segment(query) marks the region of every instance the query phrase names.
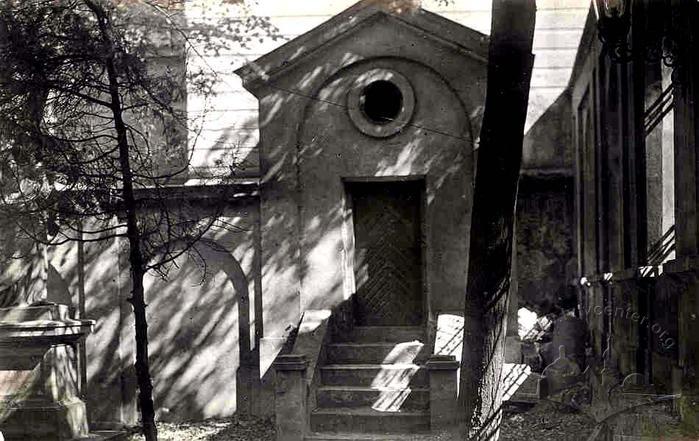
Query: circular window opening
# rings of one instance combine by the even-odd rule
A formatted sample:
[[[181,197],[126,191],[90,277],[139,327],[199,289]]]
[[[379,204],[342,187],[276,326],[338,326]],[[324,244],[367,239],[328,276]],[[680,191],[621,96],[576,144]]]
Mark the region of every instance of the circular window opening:
[[[365,116],[375,124],[380,125],[384,125],[394,121],[400,114],[403,108],[403,95],[399,87],[390,81],[384,80],[378,80],[371,83],[364,88],[359,99],[359,104]]]

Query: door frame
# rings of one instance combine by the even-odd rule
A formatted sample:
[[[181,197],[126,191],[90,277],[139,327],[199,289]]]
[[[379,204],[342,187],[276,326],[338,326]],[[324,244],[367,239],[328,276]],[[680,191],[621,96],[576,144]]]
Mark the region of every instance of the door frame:
[[[426,192],[427,184],[426,175],[406,175],[402,176],[341,177],[343,188],[343,209],[342,230],[344,254],[343,259],[343,282],[344,300],[348,300],[356,293],[355,264],[354,258],[355,252],[354,217],[352,195],[352,187],[357,184],[378,183],[394,184],[407,183],[418,183],[420,195],[419,213],[420,241],[421,245],[420,250],[421,283],[422,287],[421,291],[423,308],[421,326],[427,326],[432,315],[428,277],[428,263],[429,249],[427,215],[427,203]]]

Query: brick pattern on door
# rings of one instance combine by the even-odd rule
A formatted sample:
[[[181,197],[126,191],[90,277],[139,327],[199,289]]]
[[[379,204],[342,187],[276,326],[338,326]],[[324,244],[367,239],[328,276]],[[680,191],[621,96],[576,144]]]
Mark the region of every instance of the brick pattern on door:
[[[355,298],[355,315],[358,325],[382,326],[411,325],[421,324],[423,319],[420,212],[421,198],[421,183],[417,182],[399,183],[377,183],[355,184],[351,189],[353,208],[355,239],[355,276],[357,291]]]

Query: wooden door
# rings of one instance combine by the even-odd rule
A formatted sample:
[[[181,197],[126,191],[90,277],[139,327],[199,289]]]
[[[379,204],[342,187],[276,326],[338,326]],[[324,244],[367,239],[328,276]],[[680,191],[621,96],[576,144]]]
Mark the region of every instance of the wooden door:
[[[352,184],[350,190],[352,201],[355,241],[355,257],[354,261],[356,286],[355,315],[357,324],[366,326],[417,325],[423,323],[423,292],[421,254],[421,216],[422,182],[380,183],[368,183]]]

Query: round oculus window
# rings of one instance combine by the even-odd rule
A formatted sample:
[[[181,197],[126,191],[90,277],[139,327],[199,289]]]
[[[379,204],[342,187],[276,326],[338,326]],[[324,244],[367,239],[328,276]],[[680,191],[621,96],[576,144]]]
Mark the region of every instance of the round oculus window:
[[[364,114],[368,119],[376,124],[384,125],[393,121],[400,115],[403,105],[403,96],[401,91],[398,86],[391,82],[386,80],[377,80],[365,86],[360,95],[359,102],[360,107]]]
[[[349,115],[354,124],[362,133],[374,137],[389,137],[401,131],[409,122],[412,117],[415,105],[414,93],[411,85],[403,75],[387,69],[373,69],[359,76],[348,93],[348,106]]]

